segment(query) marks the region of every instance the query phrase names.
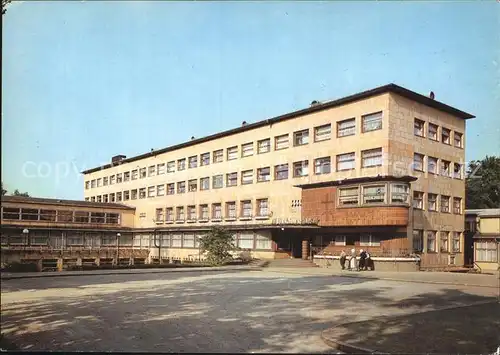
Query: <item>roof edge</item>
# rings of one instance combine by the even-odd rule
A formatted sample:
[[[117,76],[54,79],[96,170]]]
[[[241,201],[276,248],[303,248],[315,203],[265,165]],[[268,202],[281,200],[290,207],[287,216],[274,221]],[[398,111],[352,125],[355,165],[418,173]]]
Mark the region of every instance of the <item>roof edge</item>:
[[[387,181],[404,182],[412,182],[417,180],[419,178],[412,176],[401,176],[383,175],[381,176],[377,176],[361,177],[349,179],[333,180],[322,182],[304,184],[294,185],[296,187],[303,189],[308,189],[325,187],[346,185],[359,183],[370,182],[383,182]]]

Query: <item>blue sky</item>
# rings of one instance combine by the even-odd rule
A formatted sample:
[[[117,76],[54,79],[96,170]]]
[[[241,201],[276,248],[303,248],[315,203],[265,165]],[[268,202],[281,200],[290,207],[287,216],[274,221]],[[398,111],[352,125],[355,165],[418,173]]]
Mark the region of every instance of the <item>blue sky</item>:
[[[35,196],[82,199],[83,181],[80,171],[106,163],[116,154],[132,156],[237,126],[244,120],[253,122],[306,107],[313,100],[332,99],[392,82],[424,94],[433,89],[438,100],[476,115],[467,125],[467,160],[500,154],[500,9],[496,2],[235,2],[229,3],[207,2],[45,2],[12,3],[3,18],[2,113],[2,181],[9,190],[19,189]]]

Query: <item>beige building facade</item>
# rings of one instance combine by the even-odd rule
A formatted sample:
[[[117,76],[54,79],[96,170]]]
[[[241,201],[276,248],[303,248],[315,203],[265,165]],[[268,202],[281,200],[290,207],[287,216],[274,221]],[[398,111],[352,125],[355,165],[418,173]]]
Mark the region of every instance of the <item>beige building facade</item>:
[[[500,270],[500,209],[471,209],[465,211],[465,234],[467,239],[465,244],[472,248],[473,252],[469,253],[474,263],[474,267],[478,268],[482,271],[495,271]]]
[[[397,189],[398,203],[406,206],[407,224],[398,226],[397,237],[404,237],[407,246],[390,251],[391,255],[420,253],[424,265],[463,264],[465,130],[467,121],[472,115],[396,85],[391,84],[326,103],[315,103],[305,109],[251,124],[243,123],[237,128],[131,158],[119,156],[110,164],[84,171],[84,195],[87,202],[118,203],[135,208],[134,231],[161,240],[151,251],[152,258],[197,255],[198,239],[214,225],[223,225],[234,231],[236,244],[243,249],[251,249],[256,256],[265,258],[303,256],[304,249],[317,251],[334,243],[340,232],[359,246],[380,246],[380,237],[371,236],[367,245],[359,242],[366,237],[361,235],[359,223],[350,222],[346,225],[321,225],[318,218],[304,217],[302,202],[303,186],[339,181],[347,182],[365,178],[373,185],[358,189],[359,201],[349,207],[354,215],[368,205],[389,204],[393,189]],[[408,179],[405,186],[387,183],[390,176],[397,178],[404,176],[416,178]],[[384,177],[384,185],[376,184],[377,177]],[[377,195],[364,200],[370,194]]]

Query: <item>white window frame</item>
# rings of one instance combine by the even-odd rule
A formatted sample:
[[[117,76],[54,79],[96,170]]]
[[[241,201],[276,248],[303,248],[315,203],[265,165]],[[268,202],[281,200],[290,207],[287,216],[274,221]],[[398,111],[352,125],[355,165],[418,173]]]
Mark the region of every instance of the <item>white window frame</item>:
[[[228,148],[227,147],[226,154],[226,160],[228,161],[230,160],[234,160],[238,158],[238,146],[233,146]]]
[[[315,127],[314,128],[314,142],[319,142],[329,140],[331,139],[331,125],[330,123]]]
[[[338,188],[338,205],[341,206],[355,206],[359,205],[360,200],[359,196],[360,192],[360,187],[358,186],[352,186],[348,187],[344,187]]]
[[[374,148],[376,149],[365,150],[361,152],[362,164],[362,168],[366,168],[382,166],[383,162],[383,153],[382,148]]]
[[[275,165],[274,179],[277,180],[285,180],[289,178],[289,168],[288,163],[284,164],[281,164]],[[286,171],[286,176],[284,176],[284,174]]]
[[[412,205],[414,209],[423,210],[424,208],[424,192],[420,191],[413,191],[413,200]]]
[[[157,190],[156,195],[159,196],[164,196],[165,194],[165,185],[163,184],[159,185],[156,186]]]
[[[184,181],[180,181],[176,183],[177,194],[182,194],[186,192],[186,182]]]
[[[427,247],[426,251],[429,252],[433,253],[437,252],[437,245],[436,247],[437,241],[437,231],[432,230],[428,230],[427,232],[426,230],[426,235]],[[429,243],[429,241],[433,241],[433,243]],[[428,248],[431,244],[432,248]]]
[[[391,188],[391,203],[401,203],[408,204],[409,202],[409,192],[410,190],[409,185],[405,184],[397,183],[392,183],[390,184]],[[394,198],[399,196],[403,196],[403,201]],[[404,191],[398,191],[396,190],[402,187]]]
[[[419,229],[415,229],[414,231],[413,229],[413,237],[412,244],[413,252],[423,252],[423,240],[424,230]]]
[[[299,146],[307,145],[309,142],[309,129],[302,129],[304,130],[296,131],[293,134],[293,143],[294,147]]]
[[[228,219],[236,219],[237,217],[237,206],[236,201],[227,201],[225,207],[225,218]]]
[[[271,169],[272,168],[268,167],[257,168],[257,182],[267,182],[271,180]],[[268,173],[265,173],[266,172]]]
[[[304,160],[302,161],[298,161],[293,163],[293,177],[296,178],[303,177],[307,177],[309,174],[309,162],[308,160]]]
[[[246,170],[241,172],[241,185],[244,185],[253,184],[253,177],[254,171],[252,170]]]
[[[204,178],[200,178],[200,191],[205,191],[210,189],[210,177],[202,177]]]
[[[351,119],[347,119],[337,122],[337,136],[338,138],[355,135],[356,133],[356,119],[354,118],[349,118]]]
[[[200,156],[200,166],[203,166],[210,165],[210,152],[205,152],[207,153],[202,153]]]
[[[439,162],[438,158],[437,158],[429,156],[427,158],[427,172],[433,174],[438,174]]]
[[[414,135],[420,137],[425,138],[425,121],[421,120],[417,118],[414,118]]]
[[[341,171],[354,170],[356,167],[355,152],[350,152],[348,153],[340,154],[336,156],[337,171]]]
[[[260,217],[268,217],[269,215],[269,200],[266,198],[262,198],[264,199],[258,199],[256,200],[257,208],[257,216]]]
[[[374,131],[381,130],[383,126],[383,113],[384,112],[381,111],[377,112],[365,115],[362,116],[362,132],[365,133]]]
[[[450,129],[443,127],[441,127],[441,141],[443,144],[450,145],[452,144],[451,140],[451,136],[452,132]]]
[[[381,244],[380,238],[377,237],[371,234],[361,234],[360,237],[360,246],[365,247],[373,247],[380,246]]]
[[[277,151],[277,150],[281,150],[289,148],[289,134],[282,134],[284,135],[275,136],[274,140],[275,144],[274,150]]]
[[[226,187],[233,187],[238,185],[238,176],[237,172],[226,173]]]
[[[188,157],[188,168],[192,169],[193,168],[197,168],[198,166],[198,156],[196,155],[194,156],[192,156]]]
[[[385,204],[387,200],[387,185],[385,184],[376,184],[372,185],[363,185],[362,188],[362,204],[364,205],[379,204]],[[370,189],[376,189],[374,193],[369,193],[366,191]],[[373,197],[371,198],[366,199],[368,198],[367,197]],[[367,202],[369,201],[374,201],[372,202]],[[379,200],[382,199],[382,201]],[[379,192],[380,189],[380,194]]]
[[[431,193],[427,193],[427,206],[428,211],[438,212],[438,194]],[[432,208],[432,198],[435,197],[434,202],[436,207]]]
[[[429,122],[428,124],[427,135],[429,139],[435,141],[439,141],[439,134],[438,136],[439,130],[439,126],[435,124]],[[433,130],[435,127],[435,131]]]
[[[344,235],[335,235],[334,244],[336,246],[346,246],[346,236]]]
[[[458,148],[463,148],[463,134],[459,132],[454,131],[454,146]],[[459,139],[457,141],[457,134],[459,137]],[[458,145],[457,143],[458,142]]]
[[[241,156],[244,157],[253,156],[254,154],[254,144],[253,142],[249,142],[241,145]]]
[[[223,180],[224,178],[222,174],[217,174],[219,175],[214,175],[212,178],[212,188],[214,189],[218,189],[223,188]],[[220,180],[220,184],[216,184],[216,182],[219,182]]]
[[[314,171],[315,175],[319,175],[330,174],[331,172],[331,157],[327,156],[329,157],[324,157],[318,158],[314,160]]]
[[[174,161],[169,161],[167,164],[167,173],[173,173],[175,172],[176,162]]]
[[[258,154],[262,154],[267,153],[271,151],[271,143],[270,138],[266,138],[266,139],[259,140],[257,144],[258,144],[258,146],[257,150]]]
[[[213,151],[213,155],[212,153],[213,159],[213,163],[220,163],[224,161],[224,153],[223,149],[220,149]]]

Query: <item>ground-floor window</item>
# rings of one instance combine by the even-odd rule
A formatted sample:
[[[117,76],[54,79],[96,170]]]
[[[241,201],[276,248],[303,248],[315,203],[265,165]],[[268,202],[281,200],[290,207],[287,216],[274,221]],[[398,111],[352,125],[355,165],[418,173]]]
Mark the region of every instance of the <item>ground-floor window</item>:
[[[414,230],[413,233],[413,251],[416,252],[422,252],[423,250],[423,230]]]
[[[346,244],[346,236],[344,235],[338,235],[340,236],[335,236],[335,245],[338,246],[345,246]]]
[[[256,240],[256,249],[264,250],[266,249],[270,249],[272,248],[272,244],[271,239],[264,235],[257,235]]]
[[[427,252],[436,252],[436,231],[427,231]]]
[[[453,235],[452,244],[452,248],[453,252],[460,252],[460,245],[461,233],[459,232],[454,232]]]
[[[365,234],[360,236],[360,246],[380,246],[380,239],[376,236],[369,234]]]
[[[253,233],[242,233],[239,235],[238,242],[238,247],[244,249],[253,249],[254,247],[254,237]]]
[[[498,262],[498,258],[497,243],[492,241],[475,241],[475,260],[479,262]]]
[[[447,231],[441,231],[440,234],[440,252],[448,252],[449,248],[448,246],[449,232]]]

